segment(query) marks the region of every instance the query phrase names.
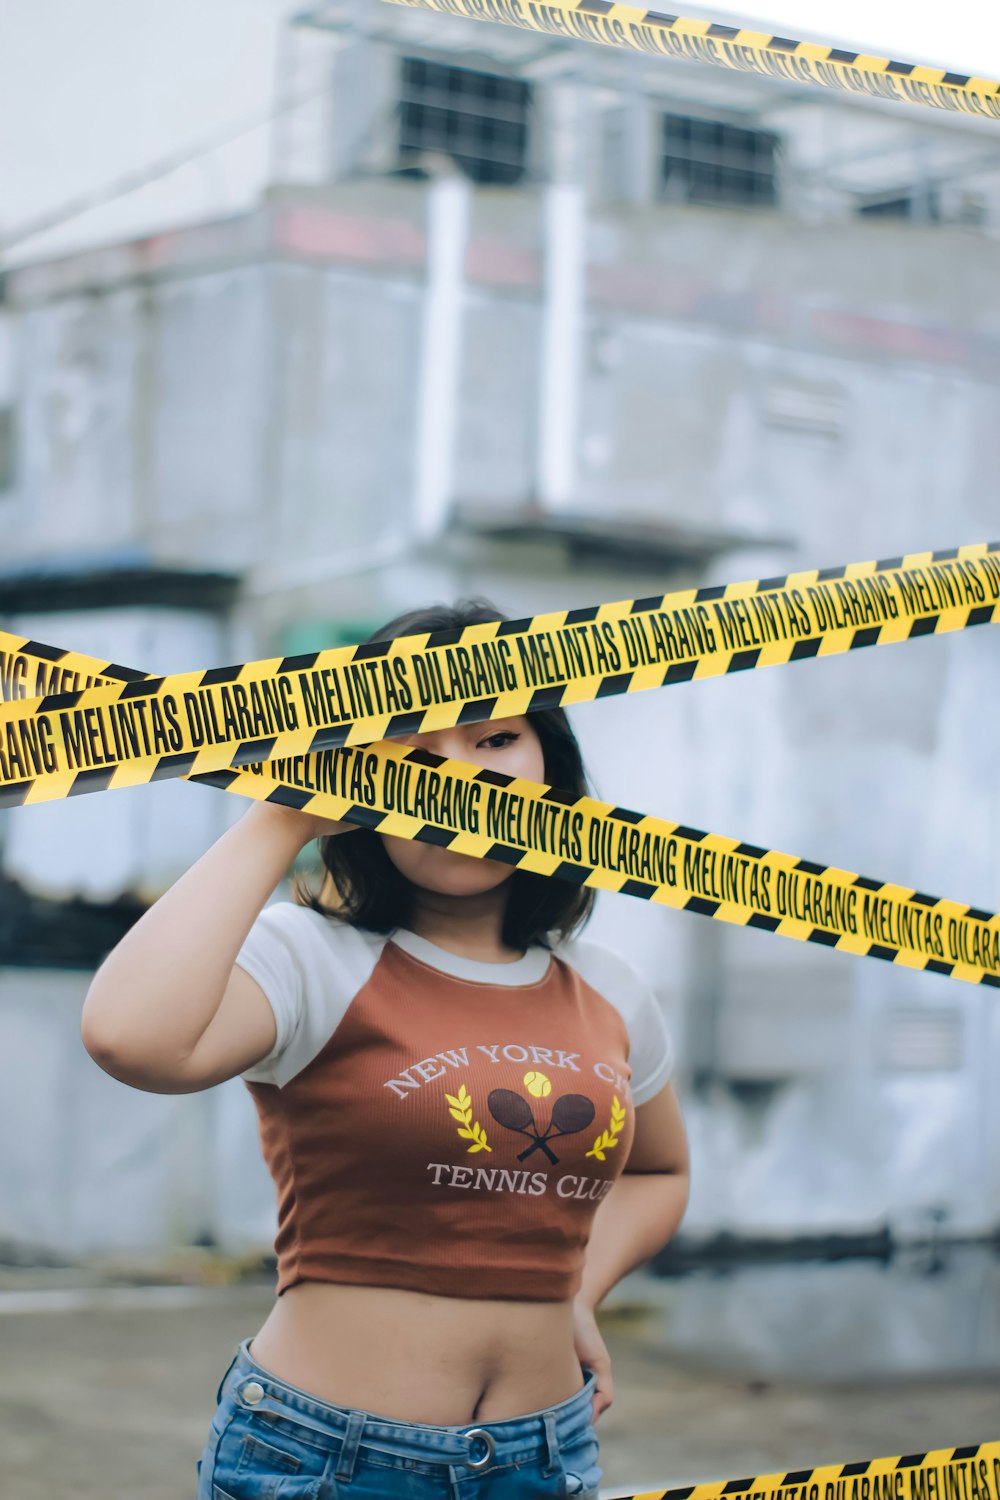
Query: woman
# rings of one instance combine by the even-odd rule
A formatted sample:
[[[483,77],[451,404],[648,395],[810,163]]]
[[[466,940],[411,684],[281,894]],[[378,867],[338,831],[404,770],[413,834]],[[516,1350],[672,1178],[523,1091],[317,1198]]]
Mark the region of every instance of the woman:
[[[241,1075],[257,1107],[261,1147],[278,1189],[277,1300],[260,1330],[240,1342],[221,1383],[199,1470],[198,1500],[434,1500],[596,1497],[601,1476],[594,1423],[613,1400],[610,1360],[594,1312],[608,1290],[672,1236],[687,1204],[687,1143],[670,1078],[674,1052],[653,994],[622,957],[572,934],[591,916],[594,890],[512,867],[501,858],[483,859],[268,803],[256,803],[148,910],[98,968],[85,1002],[81,1030],[87,1050],[112,1077],[152,1092],[193,1092]],[[563,709],[400,736],[402,742],[482,766],[487,797],[492,773],[522,777],[581,795],[588,790],[577,743]],[[401,614],[368,638],[372,641],[505,619],[486,600]],[[320,895],[297,880],[294,900],[266,904],[297,854],[317,837],[326,874]]]

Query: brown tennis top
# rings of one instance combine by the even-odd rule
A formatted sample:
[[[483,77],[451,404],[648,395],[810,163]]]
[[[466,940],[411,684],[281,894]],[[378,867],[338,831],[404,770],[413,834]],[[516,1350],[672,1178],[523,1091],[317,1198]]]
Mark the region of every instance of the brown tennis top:
[[[635,1128],[635,1109],[661,1089],[673,1071],[673,1048],[656,996],[626,960],[604,945],[581,938],[530,948],[514,963],[486,963],[456,955],[403,928],[379,935],[290,902],[276,902],[262,910],[236,960],[261,986],[274,1011],[278,1036],[270,1054],[242,1074],[257,1109],[260,1145],[277,1193],[277,1295],[302,1280],[393,1286],[447,1296],[565,1301],[578,1291],[593,1215],[627,1162]]]

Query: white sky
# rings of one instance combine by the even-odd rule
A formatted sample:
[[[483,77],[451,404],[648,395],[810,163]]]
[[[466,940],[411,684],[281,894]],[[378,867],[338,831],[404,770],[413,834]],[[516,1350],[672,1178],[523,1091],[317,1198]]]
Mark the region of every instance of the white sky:
[[[277,0],[0,0],[0,239],[25,222],[158,159],[183,150],[267,110],[274,98],[275,42],[284,16],[305,6]],[[912,0],[774,0],[763,5],[735,2],[719,9],[759,28],[991,77],[1000,76],[1000,9],[995,0],[950,0],[946,8],[914,5]],[[15,263],[237,211],[255,200],[266,179],[269,130],[264,126],[160,181],[19,246],[8,258]],[[711,4],[702,0],[695,13],[709,13]]]

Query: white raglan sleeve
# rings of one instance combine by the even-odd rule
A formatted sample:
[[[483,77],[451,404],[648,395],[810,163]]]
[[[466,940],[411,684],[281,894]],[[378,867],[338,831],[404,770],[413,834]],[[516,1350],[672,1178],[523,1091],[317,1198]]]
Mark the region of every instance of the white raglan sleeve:
[[[628,1019],[631,1047],[629,1060],[632,1071],[631,1086],[634,1106],[638,1107],[656,1095],[674,1073],[675,1053],[672,1039],[665,1020],[662,1007],[651,985],[639,976],[626,961],[621,960],[628,974],[627,984],[631,992]]]
[[[576,937],[560,949],[586,980],[617,1008],[625,1021],[629,1037],[629,1058],[633,1103],[637,1107],[651,1099],[672,1076],[675,1064],[675,1051],[660,1003],[653,988],[619,952],[598,941]]]
[[[235,964],[246,971],[261,987],[272,1009],[276,1025],[276,1040],[269,1053],[239,1075],[246,1080],[279,1084],[285,1080],[286,1069],[281,1067],[293,1038],[300,1032],[306,1001],[306,976],[296,938],[301,936],[288,916],[291,903],[275,903],[260,912],[236,957]]]

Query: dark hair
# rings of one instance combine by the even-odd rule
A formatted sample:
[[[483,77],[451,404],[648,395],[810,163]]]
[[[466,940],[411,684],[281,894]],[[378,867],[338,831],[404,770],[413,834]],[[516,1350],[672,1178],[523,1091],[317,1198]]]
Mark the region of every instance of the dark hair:
[[[305,876],[297,872],[294,881],[294,899],[324,915],[385,935],[412,919],[414,885],[394,866],[377,831],[359,827],[347,834],[322,836],[317,840],[325,872],[323,887],[331,886],[339,903],[333,907],[312,891]],[[502,941],[511,948],[552,947],[551,934],[563,941],[590,919],[595,897],[594,889],[517,867],[505,883],[507,898],[502,927]],[[531,721],[543,749],[545,783],[572,793],[592,795],[576,738],[563,708],[553,707],[531,711]],[[462,628],[468,625],[510,619],[481,596],[461,599],[452,606],[437,604],[399,614],[366,638],[370,642],[390,640],[398,636]]]

